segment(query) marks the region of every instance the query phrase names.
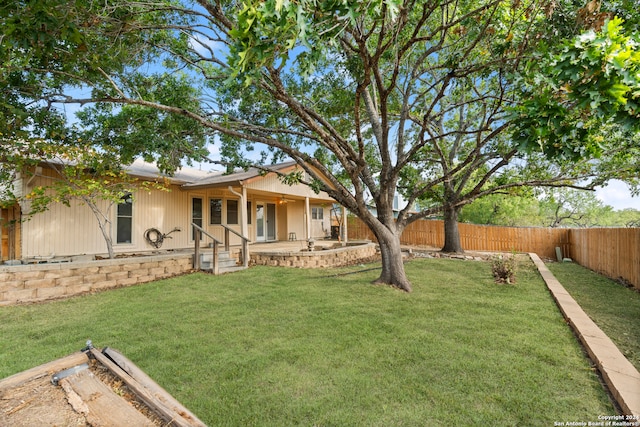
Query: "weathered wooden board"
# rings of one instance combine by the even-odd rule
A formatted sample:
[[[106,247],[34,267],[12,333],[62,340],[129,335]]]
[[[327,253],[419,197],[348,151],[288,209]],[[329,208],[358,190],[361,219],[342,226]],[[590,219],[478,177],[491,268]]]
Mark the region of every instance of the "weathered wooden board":
[[[94,348],[90,350],[93,357],[117,376],[148,406],[168,422],[170,426],[183,427],[205,427],[207,426],[165,390],[156,383],[132,362],[120,353],[114,350],[106,348],[101,352]]]
[[[0,425],[32,426],[34,420],[41,418],[36,410],[46,404],[56,421],[75,414],[94,427],[147,426],[188,427],[206,427],[206,425],[122,354],[114,350],[107,348],[101,351],[89,345],[84,351],[53,361],[0,380],[0,399],[7,404],[3,406],[5,418],[0,419]],[[42,404],[43,396],[52,396],[58,392],[49,391],[38,393],[35,397],[30,395],[21,401],[16,398],[22,396],[20,388],[31,387],[33,380],[41,381],[44,385],[59,391],[59,395],[54,402],[50,399]],[[109,384],[115,380],[126,386],[126,392],[118,387],[112,388]],[[57,421],[50,425],[86,425],[82,423]],[[81,372],[76,371],[79,366],[85,367]]]
[[[66,394],[63,389],[52,384],[49,376],[41,376],[9,389],[0,396],[0,426],[7,427],[23,427],[68,426],[83,427],[87,426],[86,419],[83,414],[76,412],[67,402]]]
[[[11,389],[31,380],[44,376],[51,375],[56,372],[89,362],[88,354],[81,352],[79,352],[30,369],[16,374],[6,378],[0,381],[0,395],[5,391]]]
[[[107,386],[88,370],[85,370],[60,380],[60,384],[68,394],[70,402],[76,402],[75,409],[84,412],[88,422],[95,427],[119,427],[123,426],[136,427],[154,427],[153,423],[146,417],[129,404],[124,399],[117,395]]]

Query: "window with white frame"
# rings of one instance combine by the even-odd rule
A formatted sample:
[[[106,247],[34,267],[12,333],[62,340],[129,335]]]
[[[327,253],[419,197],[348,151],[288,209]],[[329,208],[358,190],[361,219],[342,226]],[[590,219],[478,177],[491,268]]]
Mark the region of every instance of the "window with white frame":
[[[202,228],[203,226],[203,199],[199,197],[192,197],[192,222]],[[192,240],[195,240],[195,234],[196,230],[192,227]]]
[[[238,200],[226,200],[226,212],[227,216],[226,219],[226,223],[232,225],[236,225],[239,223],[238,218],[239,217],[238,212]]]
[[[222,199],[218,198],[209,198],[210,204],[210,225],[218,225],[222,224]]]
[[[123,197],[117,206],[116,225],[116,243],[121,244],[132,243],[133,209],[133,204],[132,195],[129,193]]]
[[[323,220],[324,216],[324,209],[321,207],[312,207],[311,210],[311,215],[313,220]]]

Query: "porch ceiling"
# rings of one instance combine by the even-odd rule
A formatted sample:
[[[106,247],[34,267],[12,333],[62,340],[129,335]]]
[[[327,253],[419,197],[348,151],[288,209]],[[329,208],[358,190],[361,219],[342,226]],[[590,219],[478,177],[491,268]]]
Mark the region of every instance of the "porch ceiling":
[[[247,195],[256,198],[262,198],[266,202],[273,202],[281,204],[286,204],[282,202],[283,197],[287,203],[304,203],[306,197],[302,196],[285,193],[265,191],[266,190],[259,190],[247,189]],[[309,197],[310,203],[319,204],[331,204],[336,203],[334,199],[319,197]]]

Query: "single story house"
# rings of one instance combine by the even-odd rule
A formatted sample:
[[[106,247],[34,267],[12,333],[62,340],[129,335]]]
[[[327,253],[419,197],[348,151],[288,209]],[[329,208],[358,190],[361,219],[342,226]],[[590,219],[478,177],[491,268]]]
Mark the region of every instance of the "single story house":
[[[327,238],[331,233],[331,214],[335,201],[323,192],[317,194],[304,184],[286,185],[275,172],[264,173],[256,168],[228,174],[183,168],[169,178],[169,191],[154,190],[148,191],[139,190],[111,209],[112,235],[115,253],[133,253],[158,250],[152,243],[157,240],[157,234],[147,232],[153,228],[166,235],[162,242],[161,250],[193,248],[195,234],[191,224],[198,224],[208,233],[222,241],[224,237],[223,224],[254,242],[317,239]],[[20,219],[20,212],[28,212],[28,205],[16,206],[1,211],[2,236],[1,259],[44,259],[82,255],[105,255],[106,245],[96,218],[88,206],[74,200],[69,207],[57,204],[25,221],[11,221]],[[16,182],[17,189],[26,195],[35,185],[45,185],[55,178],[55,172],[44,165],[37,169],[37,173]],[[129,175],[142,179],[157,179],[160,174],[154,165],[137,160],[128,169]],[[294,161],[270,166],[273,171],[288,173],[300,168]],[[231,245],[241,244],[240,237],[230,234]],[[203,245],[209,243],[205,237]]]

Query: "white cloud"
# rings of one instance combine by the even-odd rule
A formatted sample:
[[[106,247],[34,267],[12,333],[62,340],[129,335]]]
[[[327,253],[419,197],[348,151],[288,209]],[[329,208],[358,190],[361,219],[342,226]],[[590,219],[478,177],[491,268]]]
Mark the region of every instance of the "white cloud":
[[[613,180],[605,187],[598,187],[596,190],[596,197],[604,203],[612,207],[617,210],[621,210],[627,208],[631,208],[640,210],[640,197],[632,197],[631,193],[628,187],[624,182],[617,180]]]
[[[214,40],[205,36],[201,34],[197,34],[189,37],[189,47],[199,54],[201,56],[205,58],[210,58],[217,54],[226,49],[225,45],[222,42]]]

